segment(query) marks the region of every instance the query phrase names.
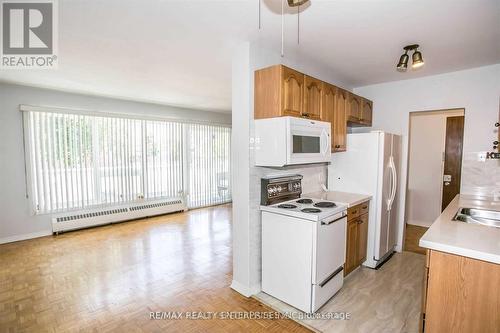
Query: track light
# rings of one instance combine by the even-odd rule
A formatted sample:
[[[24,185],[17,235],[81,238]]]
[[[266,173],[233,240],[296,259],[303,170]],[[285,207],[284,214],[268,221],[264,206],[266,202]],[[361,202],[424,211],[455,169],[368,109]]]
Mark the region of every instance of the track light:
[[[423,66],[424,64],[424,63],[421,52],[417,51],[415,51],[412,56],[412,68],[418,68]]]
[[[409,45],[404,47],[405,53],[401,56],[399,61],[397,65],[397,70],[401,72],[405,72],[407,70],[409,58],[408,52],[412,51],[414,52],[412,56],[412,69],[416,69],[422,67],[424,64],[423,58],[421,53],[417,50],[419,46],[418,44],[412,44],[414,45]]]
[[[399,62],[397,66],[397,70],[401,72],[403,72],[407,70],[407,66],[409,58],[408,54],[406,53],[409,51],[407,51],[402,55],[401,56]]]

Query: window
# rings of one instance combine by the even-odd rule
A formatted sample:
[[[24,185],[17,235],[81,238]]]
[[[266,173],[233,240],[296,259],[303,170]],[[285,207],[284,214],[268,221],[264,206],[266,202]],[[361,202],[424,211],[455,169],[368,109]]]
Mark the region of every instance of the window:
[[[230,168],[230,128],[225,126],[184,123],[170,121],[48,112],[30,111],[25,113],[29,184],[33,206],[36,213],[46,213],[87,208],[105,205],[114,205],[141,200],[186,196],[188,207],[192,208],[228,202],[231,200]]]

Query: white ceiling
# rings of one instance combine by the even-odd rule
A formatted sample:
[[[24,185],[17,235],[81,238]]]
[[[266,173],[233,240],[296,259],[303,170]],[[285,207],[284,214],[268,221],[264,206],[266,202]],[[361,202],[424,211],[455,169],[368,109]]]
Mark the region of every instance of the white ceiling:
[[[126,1],[69,0],[59,2],[59,68],[55,70],[0,70],[0,80],[44,87],[201,109],[229,111],[231,106],[231,61],[232,50],[239,41],[261,39],[280,47],[280,0],[262,0],[262,30],[258,30],[258,0],[190,0],[180,1],[168,0]],[[356,87],[374,83],[413,78],[486,65],[500,62],[500,0],[313,0],[300,14],[300,46],[296,45],[296,11],[285,15],[285,51],[297,52],[329,68],[347,83]],[[419,43],[426,64],[421,70],[404,73],[396,72],[395,67],[404,45]]]

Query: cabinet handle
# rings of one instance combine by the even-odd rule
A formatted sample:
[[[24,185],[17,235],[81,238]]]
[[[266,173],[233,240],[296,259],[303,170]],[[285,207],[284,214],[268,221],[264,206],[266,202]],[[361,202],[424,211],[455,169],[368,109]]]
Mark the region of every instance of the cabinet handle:
[[[361,208],[363,209],[367,209],[368,207],[366,205]]]
[[[303,113],[302,116],[308,118],[311,116],[307,113]]]
[[[342,146],[338,145],[335,145],[335,148],[340,148]]]
[[[355,211],[352,211],[352,214],[357,214],[357,210],[353,210]]]

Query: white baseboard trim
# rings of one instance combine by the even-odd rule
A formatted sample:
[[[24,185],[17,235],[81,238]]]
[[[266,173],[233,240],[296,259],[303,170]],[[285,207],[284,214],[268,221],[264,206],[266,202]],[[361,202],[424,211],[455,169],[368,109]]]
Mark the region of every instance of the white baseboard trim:
[[[38,232],[25,234],[12,236],[3,238],[0,238],[0,244],[2,244],[14,242],[31,239],[47,236],[52,235],[52,231],[50,230],[46,230],[48,231],[44,231]]]
[[[230,287],[234,290],[246,297],[250,297],[257,294],[262,291],[261,290],[261,285],[259,284],[251,286],[247,286],[237,281],[233,280]]]

